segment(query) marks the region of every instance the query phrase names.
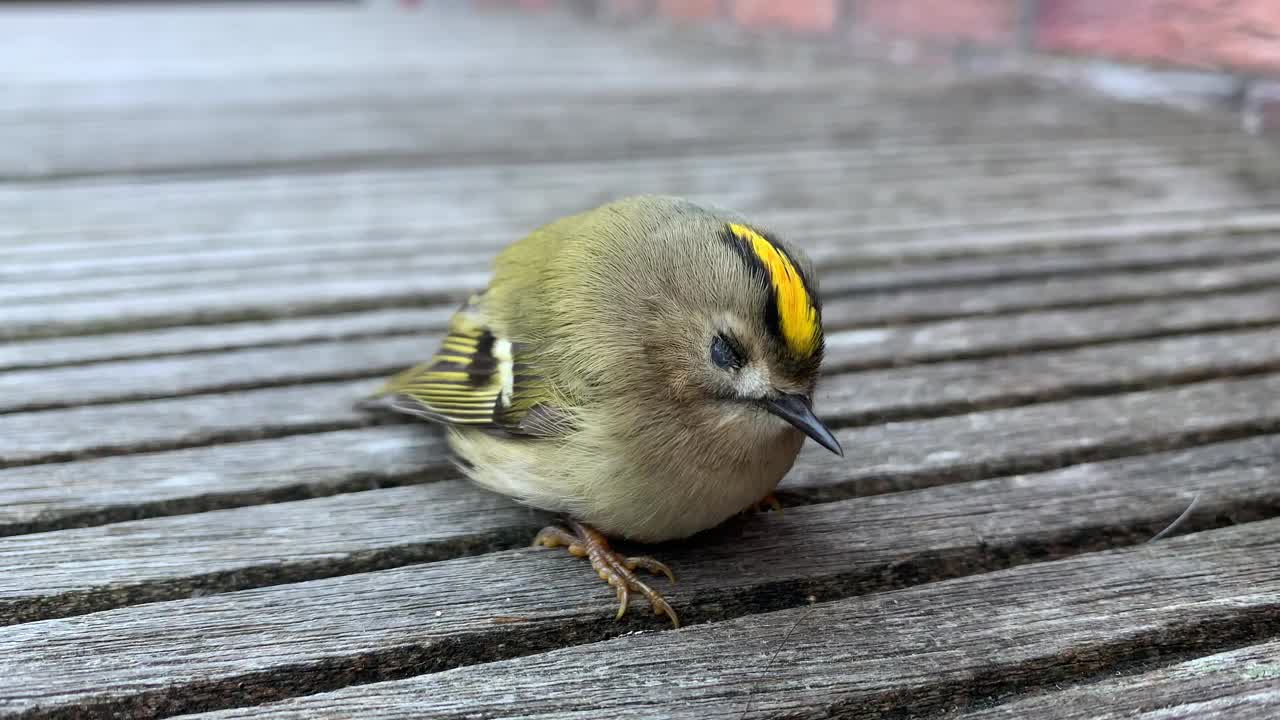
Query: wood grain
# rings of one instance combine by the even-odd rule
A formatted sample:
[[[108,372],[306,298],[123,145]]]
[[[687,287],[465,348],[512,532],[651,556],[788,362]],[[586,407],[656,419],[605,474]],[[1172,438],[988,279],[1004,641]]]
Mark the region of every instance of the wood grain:
[[[0,565],[21,569],[0,579],[0,625],[84,613],[130,604],[339,575],[525,545],[551,518],[456,479],[422,485],[345,494],[333,497],[111,524],[99,527],[0,538]],[[710,546],[753,554],[774,533],[817,533],[803,542],[845,547],[848,553],[911,569],[921,579],[977,568],[1129,543],[1153,537],[1197,497],[1194,513],[1180,527],[1184,530],[1280,515],[1280,491],[1269,471],[1280,459],[1280,437],[1270,436],[1133,459],[1082,465],[1052,472],[786,510],[782,517],[757,518],[710,533]],[[802,574],[787,577],[810,588],[830,587],[852,556],[831,558],[824,570],[801,562]],[[705,542],[694,540],[687,551],[703,553]],[[928,559],[925,546],[947,560]],[[890,562],[894,547],[904,554]],[[820,527],[839,533],[828,538]]]
[[[412,425],[312,433],[163,452],[133,454],[0,470],[0,535],[10,535],[160,516],[314,497],[437,480],[452,475],[453,469],[441,432],[421,425]]]
[[[507,715],[564,717],[573,710],[598,714],[652,706],[667,717],[739,717],[751,691],[758,714],[827,706],[854,717],[875,717],[888,706],[914,711],[938,709],[957,700],[1098,673],[1119,662],[1207,647],[1280,627],[1280,581],[1261,558],[1278,550],[1277,520],[1178,538],[1149,546],[1047,563],[669,632],[650,633],[593,643],[635,625],[612,623],[604,604],[582,601],[598,583],[582,566],[554,553],[526,550],[33,623],[5,628],[0,640],[8,670],[2,679],[7,710],[48,718],[73,705],[80,714],[99,716],[134,711],[170,713],[246,705],[347,684],[429,673],[395,685],[365,685],[272,709],[312,718],[329,706],[335,716]],[[701,595],[711,606],[770,597],[741,584],[820,562],[830,552],[858,557],[846,543],[797,545],[817,536],[809,530],[802,537],[772,536],[776,553],[734,551],[732,563],[704,550],[684,564],[681,584],[673,595],[682,608]],[[527,655],[556,643],[580,647]],[[592,668],[590,686],[582,685],[583,667]],[[475,664],[522,654],[502,664]],[[494,678],[502,677],[502,693],[493,693]]]
[[[116,361],[69,367],[0,372],[0,414],[300,383],[385,375],[418,362],[435,351],[438,336],[412,335],[323,342],[302,342],[279,348],[250,348],[190,356]],[[1132,305],[1078,310],[1050,310],[846,331],[829,330],[824,368],[829,373],[1039,350],[1183,332],[1280,323],[1280,291],[1266,290],[1254,293],[1227,294],[1201,300],[1148,301]],[[449,312],[371,318],[375,322],[446,322]],[[299,332],[317,332],[316,323],[310,323]],[[839,328],[839,315],[826,323]],[[895,312],[891,304],[884,311]]]
[[[176,354],[414,332],[443,328],[453,306],[440,306],[428,309],[398,308],[253,322],[227,323],[196,328],[169,328],[97,335],[7,342],[0,346],[0,370],[21,369]],[[1280,237],[1265,236],[1236,238],[1227,244],[1216,238],[1106,245],[1074,251],[1056,251],[1051,254],[1020,254],[990,258],[963,258],[887,267],[861,267],[852,273],[826,274],[826,287],[851,292],[887,291],[907,287],[977,284],[990,281],[1085,274],[1107,270],[1135,270],[1191,264],[1213,267],[1229,259],[1268,258],[1280,248]]]
[[[1114,307],[1033,311],[1004,316],[968,318],[828,333],[825,373],[898,365],[1029,352],[1188,333],[1272,325],[1280,312],[1280,293],[1270,290],[1175,300],[1154,300]]]
[[[58,302],[45,299],[12,303],[0,330],[14,338],[110,331],[327,313],[372,307],[419,305],[434,301],[446,307],[456,307],[456,299],[488,284],[488,269],[481,263],[429,276],[408,261],[404,272],[358,276],[336,270],[286,283],[287,276],[254,282],[249,277],[220,290],[198,284],[199,290],[188,290],[168,279],[153,290],[138,289],[105,298],[75,296]],[[828,324],[835,329],[1061,307],[1083,306],[1269,288],[1280,286],[1280,260],[1255,258],[1245,262],[1182,269],[1104,272],[1100,268],[1087,276],[987,282],[981,289],[910,287],[906,289],[841,297],[860,288],[860,270],[831,271],[823,274]]]
[[[0,370],[26,370],[49,366],[73,365],[155,357],[340,340],[352,340],[381,335],[429,334],[443,329],[456,306],[436,306],[428,308],[395,308],[308,317],[220,324],[210,326],[166,328],[131,332],[0,343]]]
[[[1247,379],[1211,382],[1183,387],[1034,405],[919,421],[897,422],[836,431],[836,435],[858,470],[848,475],[848,463],[807,445],[781,489],[810,499],[835,498],[963,481],[999,474],[1036,471],[1094,459],[1146,453],[1185,445],[1280,430],[1280,409],[1273,401],[1280,389],[1280,374]]]
[[[221,507],[368,487],[370,483],[404,482],[416,468],[438,468],[445,452],[434,431],[416,423],[410,426],[285,436],[272,440],[149,454],[0,470],[0,535]],[[836,425],[861,425],[890,420],[918,419],[1191,382],[1214,377],[1278,369],[1274,330],[1194,336],[832,376],[819,387],[818,406],[823,416]],[[154,449],[268,434],[314,432],[315,427],[354,425],[362,420],[346,404],[373,386],[370,382],[328,384],[20,415],[1,421],[13,442],[0,457],[12,464],[140,449]],[[1089,418],[1102,417],[1104,451],[1091,442],[1086,452],[1116,452],[1125,442],[1190,443],[1193,438],[1169,432],[1127,436],[1106,414],[1122,401],[1102,399],[1081,404],[1053,404],[1039,414],[1030,409],[1007,416],[982,414],[992,434],[1013,433],[1019,423],[1048,423],[1016,446],[1020,453],[1053,445],[1054,426],[1045,414],[1068,408]],[[970,437],[965,418],[932,425],[901,424],[894,429],[916,437],[937,430],[941,439]],[[1174,395],[1174,400],[1156,400],[1154,412],[1184,413]],[[855,462],[876,464],[877,453],[861,447]],[[1230,433],[1239,431],[1230,419],[1208,431]],[[1211,413],[1230,402],[1218,398],[1205,407]],[[849,436],[862,443],[871,429]],[[1253,419],[1265,422],[1265,412]]]
[[[1277,712],[1280,524],[1280,151],[1219,116],[1124,103],[1026,79],[850,64],[829,49],[752,37],[749,42],[596,26],[560,13],[475,13],[459,4],[360,7],[0,7],[0,218],[0,717],[159,717],[212,711],[204,717],[1047,717],[1269,717]],[[803,246],[819,267],[827,300],[828,360],[817,404],[849,452],[845,460],[807,446],[780,491],[787,511],[741,518],[687,541],[648,548],[681,576],[666,592],[689,627],[673,633],[637,599],[624,622],[613,622],[614,597],[582,560],[526,545],[549,517],[462,481],[437,428],[352,407],[388,373],[428,355],[457,301],[484,282],[498,249],[547,220],[636,192],[663,192],[736,209]],[[1146,544],[1178,518],[1172,539]]]
[[[1253,260],[1236,265],[1139,273],[1123,272],[1110,273],[1099,271],[1083,276],[986,283],[981,287],[901,290],[848,298],[836,296],[826,301],[823,312],[835,321],[835,327],[873,326],[989,314],[1018,312],[1038,309],[1104,305],[1117,303],[1280,287],[1280,261]]]
[[[647,633],[484,666],[474,666],[393,682],[366,685],[262,707],[214,714],[211,718],[410,717],[530,717],[585,718],[609,713],[678,718],[772,716],[878,718],[885,712],[926,713],[1018,689],[1103,672],[1113,665],[1210,645],[1215,634],[1238,637],[1252,628],[1275,628],[1280,610],[1272,583],[1250,558],[1267,527],[1260,525],[1210,533],[1157,546],[1028,567],[869,597],[762,615],[675,633]],[[496,676],[502,678],[503,693],[487,691]],[[584,689],[583,668],[591,668],[590,681]]]
[[[370,380],[290,386],[243,392],[63,409],[32,413],[0,415],[0,465],[6,466],[71,460],[79,458],[126,453],[136,453],[360,427],[392,420],[356,410],[353,405],[378,388],[379,381]]]
[[[1236,720],[1267,720],[1280,712],[1280,643],[1273,641],[1197,658],[1158,669],[1055,691],[1048,691],[1023,699],[1016,699],[989,709],[952,715],[965,720],[990,720],[1034,717],[1049,720],[1162,720],[1170,718],[1230,718]]]
[[[761,89],[733,85],[702,96],[677,90],[565,93],[513,102],[510,97],[470,95],[443,114],[438,110],[442,99],[412,95],[384,99],[371,108],[363,96],[333,98],[320,114],[312,104],[246,105],[217,112],[206,108],[175,107],[158,115],[152,109],[132,108],[60,117],[62,135],[71,141],[53,144],[47,128],[34,119],[7,122],[6,135],[14,140],[0,156],[0,180],[19,181],[45,177],[76,178],[116,174],[153,174],[198,169],[223,173],[301,168],[340,168],[345,163],[390,166],[614,158],[678,154],[681,150],[733,149],[798,141],[829,140],[886,126],[920,130],[931,123],[916,114],[922,109],[889,104],[871,117],[857,111],[866,104],[820,86],[804,85]],[[773,122],[744,125],[735,121],[768,102]],[[1014,136],[1028,134],[1023,123],[1011,122],[1006,113],[987,118]],[[990,113],[974,108],[974,121],[965,128],[971,135],[990,136],[991,129],[975,121]],[[538,133],[539,143],[509,143],[513,132]],[[1042,124],[1080,128],[1080,120],[1066,119]],[[88,139],[90,126],[102,142],[92,146]],[[655,138],[652,128],[661,124],[667,131]]]
[[[864,265],[868,260],[918,259],[1070,248],[1098,249],[1147,241],[1214,239],[1227,246],[1238,238],[1273,233],[1278,224],[1276,213],[1241,202],[1207,202],[1190,199],[1159,206],[1067,210],[1051,207],[990,207],[966,203],[941,214],[936,206],[917,217],[897,201],[881,208],[832,206],[825,188],[806,190],[813,195],[787,198],[760,192],[761,184],[739,179],[744,188],[717,193],[698,186],[680,190],[689,180],[648,185],[628,179],[626,187],[593,195],[566,194],[559,203],[535,182],[524,192],[496,196],[480,192],[432,203],[430,189],[401,188],[400,175],[354,173],[317,175],[310,184],[306,178],[118,184],[101,193],[114,200],[95,224],[79,213],[73,219],[54,212],[60,203],[93,206],[104,201],[77,184],[66,188],[41,185],[38,192],[7,191],[15,201],[12,213],[38,214],[29,205],[51,201],[50,229],[39,232],[32,226],[11,240],[2,276],[13,279],[80,278],[135,272],[175,273],[190,270],[386,256],[431,250],[447,257],[459,252],[452,238],[467,237],[469,248],[493,250],[537,225],[619,195],[640,192],[678,192],[712,204],[736,206],[802,244],[818,261],[843,258]],[[131,205],[140,192],[151,198],[150,213],[140,219]],[[694,157],[683,175],[701,172],[718,157]],[[553,165],[546,172],[563,176],[579,176],[584,169],[575,165]],[[490,170],[497,183],[521,172],[521,166]],[[329,181],[302,198],[291,197],[298,187],[307,187]],[[794,158],[774,153],[773,162],[785,164]],[[465,171],[437,172],[443,181]],[[32,247],[18,244],[34,238],[41,241]],[[194,238],[206,249],[189,248]],[[163,193],[177,194],[166,204]],[[848,193],[836,188],[845,203]]]
[[[406,422],[402,417],[358,411],[352,405],[375,389],[381,380],[321,383],[228,393],[0,415],[0,467],[57,461],[124,452],[154,451],[214,443],[350,428],[380,422]],[[1115,452],[1145,444],[1190,442],[1199,432],[1214,437],[1270,428],[1276,413],[1249,393],[1273,391],[1274,377],[1209,383],[1182,389],[1156,391],[997,411],[982,415],[1025,427],[1029,444],[1041,443],[1036,430],[1069,421],[1088,439],[1081,452]],[[836,424],[867,422],[884,417],[914,417],[959,412],[974,407],[996,407],[1081,392],[1088,393],[1190,380],[1219,372],[1206,366],[1155,363],[1122,366],[1109,370],[1109,383],[1088,374],[1108,360],[1104,351],[1078,365],[1082,373],[1062,384],[1041,379],[1025,380],[1062,357],[1048,356],[1012,364],[1010,377],[1024,377],[1025,386],[1004,388],[1000,367],[1008,362],[997,358],[979,372],[987,386],[969,381],[950,393],[920,393],[921,382],[928,383],[928,370],[902,369],[898,390],[920,397],[921,406],[904,405],[903,395],[873,393],[864,402],[858,390],[860,375],[835,376],[824,387],[837,398],[851,398],[850,405],[832,403],[820,408]],[[946,417],[935,420],[843,431],[857,448],[886,442],[882,433],[915,435],[935,433],[926,445],[973,439],[972,419]],[[1265,336],[1251,347],[1243,344],[1235,368],[1247,373],[1271,368],[1274,362]],[[1201,413],[1179,433],[1169,424],[1192,406]],[[1127,426],[1129,412],[1141,414],[1142,422]],[[1053,418],[1054,412],[1072,412],[1077,417]],[[1199,352],[1213,354],[1214,344],[1208,343]],[[846,387],[840,390],[833,383],[836,377]],[[1061,448],[1044,456],[1056,458]],[[955,392],[972,392],[972,399]],[[883,384],[888,372],[876,378]],[[859,457],[871,457],[864,448]]]
[[[343,228],[344,240],[299,247],[292,244],[269,245],[272,234],[249,235],[259,243],[227,249],[206,248],[218,238],[201,237],[202,249],[181,252],[174,248],[159,254],[147,245],[143,255],[113,246],[64,249],[73,259],[60,255],[5,262],[0,271],[0,300],[10,303],[57,303],[86,298],[153,295],[198,286],[252,287],[288,280],[303,284],[362,279],[398,284],[406,277],[427,272],[486,272],[495,251],[540,223],[532,218],[523,225],[512,219],[504,230],[479,232],[474,228]],[[1238,259],[1270,261],[1280,252],[1280,238],[1246,236],[1226,242],[1216,238],[1195,238],[1059,251],[1044,257],[1016,254],[991,258],[960,258],[903,266],[910,258],[908,246],[896,260],[865,253],[840,230],[824,228],[797,234],[798,244],[821,251],[823,291],[829,298],[869,290],[908,290],[924,285],[1053,278],[1096,272],[1187,267],[1187,273],[1136,279],[1126,294],[1118,295],[1116,279],[1095,278],[1105,296],[1134,297],[1237,286],[1268,274],[1266,267],[1232,269],[1220,267]],[[468,250],[447,250],[430,241],[435,235],[452,236],[467,235]],[[1069,289],[1048,285],[1048,305]],[[857,222],[850,218],[834,217],[832,226]],[[364,242],[349,239],[351,234],[375,235]],[[338,234],[333,228],[305,235]],[[104,254],[100,259],[85,258],[93,250]],[[1219,270],[1217,275],[1204,275],[1207,266]],[[893,269],[869,267],[894,262]],[[772,213],[760,213],[766,222]]]
[[[389,375],[432,356],[438,348],[442,336],[434,333],[336,342],[313,342],[281,348],[235,350],[190,356],[110,362],[73,367],[0,373],[0,395],[9,396],[8,402],[0,402],[0,413],[170,397],[249,388]]]
[[[379,98],[375,105],[359,95],[331,98],[322,103],[248,104],[230,108],[175,106],[159,113],[153,108],[124,108],[57,116],[62,136],[72,139],[58,146],[39,115],[8,119],[6,132],[14,141],[0,156],[0,178],[9,181],[95,177],[112,174],[156,174],[198,170],[226,173],[301,168],[339,169],[349,163],[373,166],[534,162],[561,159],[607,159],[679,154],[683,150],[731,150],[800,142],[829,141],[893,129],[890,134],[938,133],[937,122],[927,113],[945,108],[955,117],[961,92],[880,105],[869,115],[866,98],[855,98],[818,83],[781,83],[765,88],[733,84],[703,95],[678,89],[612,89],[528,95],[470,93],[453,99],[449,113],[438,111],[449,98],[414,92]],[[1044,103],[1027,100],[1015,106],[969,104],[964,123],[949,129],[951,137],[1036,136],[1035,129],[1057,128],[1061,135],[1090,131],[1090,113],[1078,110],[1036,114]],[[772,122],[743,125],[736,120],[768,103]],[[510,143],[514,133],[538,133],[539,143]],[[87,128],[93,128],[102,144],[90,145]],[[665,128],[657,137],[653,127]]]
[[[7,340],[253,320],[261,320],[390,307],[420,306],[431,303],[452,304],[487,282],[488,272],[479,270],[446,276],[423,274],[387,282],[371,279],[332,278],[328,281],[302,286],[285,284],[227,289],[189,289],[155,294],[112,298],[110,302],[92,299],[73,300],[65,303],[16,303],[8,308],[0,328],[0,340]]]
[[[183,289],[163,285],[151,291],[139,290],[111,297],[110,304],[95,298],[74,297],[58,302],[42,299],[11,303],[0,326],[0,338],[15,339],[297,316],[434,302],[448,305],[488,282],[488,269],[475,262],[469,268],[441,274],[414,272],[362,276],[328,271],[312,279],[288,283],[261,280],[255,285],[249,277],[231,287]],[[1280,261],[1254,260],[1250,262],[1203,268],[1104,273],[1059,280],[1036,280],[993,285],[980,294],[966,289],[907,289],[879,296],[838,299],[841,293],[857,289],[857,270],[829,274],[833,297],[827,312],[835,328],[1019,310],[1274,287],[1280,274]]]
[[[917,138],[901,144],[890,141],[871,146],[745,148],[732,154],[697,152],[677,157],[543,163],[397,170],[350,169],[342,173],[298,173],[291,177],[244,178],[238,183],[219,178],[170,178],[163,182],[124,178],[90,184],[14,185],[0,198],[0,209],[22,212],[26,234],[0,228],[0,237],[14,236],[0,251],[10,261],[52,261],[56,269],[88,265],[122,265],[128,255],[152,262],[164,255],[185,254],[182,229],[207,235],[210,249],[220,253],[289,247],[299,254],[382,230],[418,230],[414,239],[424,247],[454,248],[448,233],[484,236],[582,205],[584,185],[600,189],[597,196],[642,192],[686,192],[732,205],[747,203],[780,218],[809,210],[798,222],[808,227],[832,215],[866,219],[894,208],[900,215],[913,205],[887,202],[886,186],[923,183],[940,192],[969,192],[1017,177],[1091,172],[1158,177],[1231,165],[1253,148],[1236,135],[1179,135],[1176,147],[1108,138],[1084,141],[1009,140],[962,143]],[[1182,216],[1218,209],[1218,217],[1254,209],[1234,198],[1201,197],[1177,206],[1152,197],[1128,211],[1140,216],[1154,211]],[[959,207],[960,214],[984,223],[1015,218],[1054,223],[1052,208],[1007,208],[985,218]],[[787,198],[763,192],[763,180],[792,184],[807,178],[814,184]],[[1097,187],[1063,187],[1062,192],[1104,201],[1082,212],[1094,214],[1113,205]],[[844,193],[858,195],[865,201],[855,208],[827,202],[803,208],[794,200],[831,198]],[[154,215],[130,217],[139,190],[146,190],[154,204]],[[54,213],[59,202],[84,205],[84,214],[70,218]],[[946,181],[969,180],[976,186],[948,188]],[[387,241],[402,237],[388,231]],[[82,233],[97,228],[99,236]]]
[[[274,234],[248,234],[257,244],[225,250],[203,249],[217,244],[218,236],[202,235],[201,249],[179,252],[178,245],[162,254],[139,254],[103,241],[89,247],[105,252],[100,261],[64,260],[65,254],[83,255],[88,249],[72,247],[29,262],[6,261],[0,272],[6,283],[0,290],[0,297],[8,302],[69,299],[208,285],[261,284],[265,279],[306,281],[336,277],[386,277],[432,269],[440,271],[485,269],[499,244],[519,236],[538,221],[530,220],[526,226],[515,225],[494,237],[494,248],[486,249],[473,228],[378,229],[376,242],[342,241],[305,247],[268,245]],[[886,256],[872,244],[867,252],[844,231],[825,228],[793,237],[800,245],[823,250],[823,291],[830,297],[857,292],[901,290],[925,286],[950,286],[1021,279],[1055,278],[1109,271],[1215,267],[1239,260],[1270,260],[1280,253],[1280,237],[1244,235],[1227,240],[1209,237],[1172,238],[1029,253],[1009,249],[1013,254],[943,259],[911,258],[910,243],[898,243],[899,256]],[[468,252],[444,250],[426,243],[433,231],[448,235],[464,233],[471,239]],[[362,232],[344,227],[342,235]]]

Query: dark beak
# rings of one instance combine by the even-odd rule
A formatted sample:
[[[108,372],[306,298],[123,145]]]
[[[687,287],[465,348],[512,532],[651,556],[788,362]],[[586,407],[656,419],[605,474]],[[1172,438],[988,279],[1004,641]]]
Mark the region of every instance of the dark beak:
[[[828,450],[843,457],[843,451],[838,441],[827,427],[814,415],[808,397],[798,394],[788,394],[764,400],[765,407],[769,412],[785,420]]]

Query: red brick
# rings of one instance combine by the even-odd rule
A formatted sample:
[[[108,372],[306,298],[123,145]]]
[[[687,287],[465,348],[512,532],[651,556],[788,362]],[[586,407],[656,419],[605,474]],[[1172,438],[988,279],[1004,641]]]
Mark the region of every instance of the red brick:
[[[1209,68],[1232,68],[1274,71],[1280,69],[1280,3],[1275,0],[1128,0],[1122,3],[1111,0],[1042,0],[1040,22],[1036,32],[1038,46],[1046,50],[1096,55],[1154,63]]]
[[[854,5],[854,23],[861,29],[890,36],[936,40],[961,40],[990,45],[1008,44],[1013,40],[1018,11],[1018,0],[858,0]]]
[[[658,0],[658,9],[659,14],[672,18],[683,20],[701,20],[714,18],[719,15],[722,0]]]
[[[732,11],[734,20],[744,26],[757,29],[771,29],[775,28],[805,32],[830,32],[834,27],[839,13],[838,0],[735,0]]]

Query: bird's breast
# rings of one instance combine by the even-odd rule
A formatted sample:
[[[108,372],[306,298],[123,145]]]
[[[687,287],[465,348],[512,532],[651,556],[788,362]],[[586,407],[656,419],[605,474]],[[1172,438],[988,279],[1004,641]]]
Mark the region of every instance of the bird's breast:
[[[719,436],[669,444],[653,451],[665,453],[663,462],[638,463],[632,466],[625,485],[630,489],[625,498],[610,498],[598,503],[601,517],[607,517],[611,532],[639,541],[656,542],[683,538],[718,525],[768,496],[790,469],[803,442],[803,435],[772,417],[763,420],[753,417],[747,422],[719,428]]]

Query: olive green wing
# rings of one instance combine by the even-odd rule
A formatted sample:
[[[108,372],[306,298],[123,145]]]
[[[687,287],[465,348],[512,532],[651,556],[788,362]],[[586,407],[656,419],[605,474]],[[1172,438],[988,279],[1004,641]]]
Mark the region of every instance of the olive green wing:
[[[391,378],[375,396],[385,397],[391,409],[450,426],[467,427],[508,434],[543,437],[561,435],[572,429],[569,415],[561,409],[551,384],[535,370],[528,348],[508,338],[485,320],[482,306],[483,296],[475,296],[452,318],[448,332],[437,353],[427,362],[408,369]]]

